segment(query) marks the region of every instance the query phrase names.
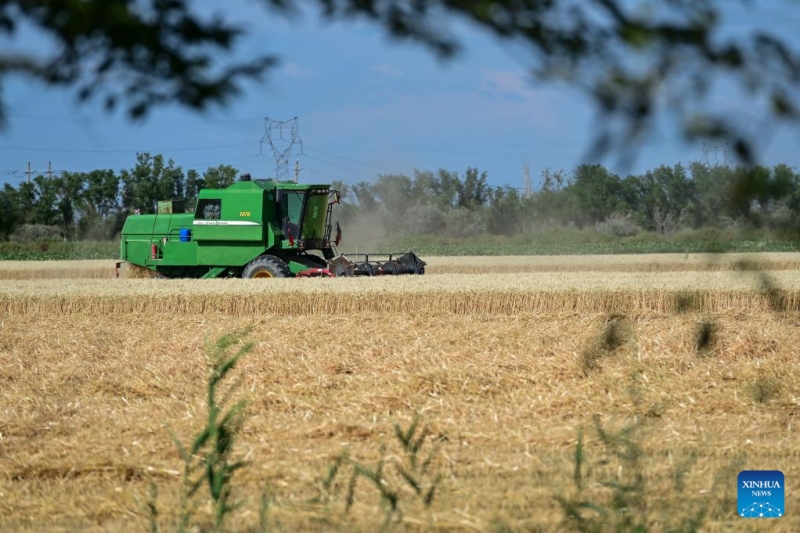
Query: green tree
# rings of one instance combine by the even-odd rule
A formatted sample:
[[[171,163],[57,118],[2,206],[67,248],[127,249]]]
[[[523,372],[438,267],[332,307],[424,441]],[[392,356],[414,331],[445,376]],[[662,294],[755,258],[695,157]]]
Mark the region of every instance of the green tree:
[[[35,184],[31,182],[23,182],[19,187],[16,194],[18,218],[18,224],[30,224],[35,223],[36,216],[35,211],[37,207],[37,198]]]
[[[38,224],[63,227],[62,220],[58,209],[59,184],[57,179],[48,178],[40,175],[33,179],[34,192],[35,194],[33,208],[33,223]]]
[[[140,2],[128,0],[10,0],[0,4],[0,33],[12,36],[25,25],[53,38],[54,44],[45,54],[10,47],[0,54],[0,81],[9,74],[23,74],[53,85],[75,87],[81,102],[99,96],[110,111],[122,102],[132,118],[140,118],[154,105],[174,102],[195,109],[205,109],[211,104],[225,101],[239,93],[242,79],[257,78],[275,61],[269,56],[238,63],[221,64],[213,60],[215,55],[234,46],[243,31],[218,17],[202,17],[185,0]],[[0,104],[0,122],[4,118]]]
[[[487,215],[487,228],[490,233],[498,235],[512,235],[520,231],[520,227],[522,211],[522,206],[520,197],[518,192],[514,189],[507,186],[504,188],[498,188],[493,191]]]
[[[70,238],[74,237],[74,227],[77,220],[82,215],[80,206],[82,202],[83,198],[84,189],[86,185],[86,175],[83,173],[64,172],[54,180],[57,188],[57,206],[61,216],[61,221],[65,237]]]
[[[112,169],[99,169],[83,174],[85,188],[78,203],[80,215],[77,225],[77,230],[80,237],[95,240],[101,240],[111,238],[121,229],[121,213],[119,197],[120,178]]]
[[[157,201],[182,198],[185,189],[182,169],[176,166],[172,159],[165,162],[162,154],[152,156],[148,153],[139,153],[137,157],[137,162],[133,169],[120,172],[120,178],[123,184],[122,189],[122,206],[125,211],[130,212],[137,208],[145,212],[154,212]]]
[[[355,185],[351,189],[356,202],[361,210],[366,213],[372,213],[378,210],[379,203],[372,185],[366,182],[360,182]]]
[[[13,233],[16,228],[22,221],[19,203],[19,195],[17,190],[9,184],[7,182],[0,191],[0,234],[3,240],[8,240],[9,236]]]
[[[781,200],[786,198],[798,187],[798,176],[787,164],[777,164],[772,170],[772,178],[770,184],[770,195],[773,200]]]
[[[415,169],[411,193],[415,204],[439,204],[440,200],[440,182],[437,175],[430,171],[420,171]]]
[[[730,33],[724,14],[732,2],[725,0],[674,0],[667,2],[608,0],[513,0],[422,0],[411,2],[396,0],[262,0],[270,14],[297,15],[303,6],[315,5],[328,20],[365,19],[383,27],[393,37],[421,43],[442,57],[454,56],[463,46],[449,22],[455,19],[468,19],[474,26],[526,52],[533,77],[543,83],[563,83],[583,91],[595,104],[601,116],[593,145],[596,151],[614,149],[628,153],[651,127],[659,112],[668,112],[685,138],[729,139],[737,154],[747,162],[753,154],[756,122],[728,119],[711,93],[721,78],[746,91],[752,101],[768,102],[762,113],[774,124],[797,122],[800,55],[794,46],[788,29],[782,36],[778,26],[751,32]],[[228,101],[241,92],[242,81],[259,78],[276,60],[268,54],[238,63],[230,62],[226,53],[236,49],[244,31],[224,16],[206,17],[197,5],[183,0],[82,0],[7,0],[0,5],[0,33],[13,37],[22,28],[32,28],[50,37],[54,46],[35,51],[12,46],[0,53],[0,81],[12,74],[28,76],[52,85],[75,87],[80,100],[99,97],[110,110],[122,103],[132,118],[142,117],[153,105],[177,103],[197,110]],[[751,4],[755,10],[770,3]]]
[[[230,165],[221,164],[217,166],[208,168],[204,173],[200,184],[200,188],[220,189],[228,187],[235,182],[239,170]]]
[[[461,188],[461,181],[457,172],[451,172],[440,168],[437,172],[437,186],[436,195],[439,199],[438,203],[443,207],[455,207]]]
[[[195,206],[198,194],[203,185],[203,181],[196,169],[188,169],[186,176],[186,188],[185,192],[187,209],[190,209]]]
[[[769,215],[776,203],[788,197],[796,186],[794,173],[787,165],[780,165],[773,168],[763,166],[737,167],[734,172],[730,198],[734,211],[741,216],[750,218],[753,223],[760,224]],[[757,211],[753,212],[754,207]]]
[[[372,188],[375,196],[387,213],[386,224],[391,228],[402,226],[403,219],[406,215],[407,210],[412,206],[413,202],[412,183],[411,179],[403,175],[380,175]]]
[[[465,173],[463,181],[458,189],[457,202],[457,207],[461,207],[474,210],[481,207],[486,204],[489,199],[490,189],[487,183],[488,174],[486,172],[480,173],[477,168],[469,167]]]
[[[86,174],[86,188],[83,194],[85,199],[90,203],[94,211],[98,213],[102,220],[104,221],[115,211],[119,208],[119,198],[120,178],[113,170],[107,169],[101,170],[94,170]]]
[[[622,187],[619,177],[611,173],[602,165],[596,164],[594,165],[580,165],[575,170],[570,185],[566,188],[567,192],[574,195],[579,209],[575,216],[574,222],[581,226],[594,224],[603,221],[622,207],[621,196]]]
[[[698,204],[698,197],[695,182],[689,179],[685,168],[678,164],[672,167],[662,165],[639,176],[629,176],[627,186],[633,191],[634,199],[632,206],[635,210],[634,215],[640,225],[651,231],[655,231],[661,234],[668,233],[677,229],[683,224],[691,224],[691,213]]]
[[[697,191],[698,201],[694,211],[695,217],[695,227],[701,227],[705,226],[718,227],[722,224],[723,217],[733,218],[730,203],[730,190],[732,186],[733,176],[732,168],[725,166],[710,166],[704,163],[694,162],[689,167],[689,173]]]
[[[570,184],[570,180],[565,171],[553,171],[547,168],[542,174],[542,189],[530,197],[527,201],[528,218],[536,224],[551,225],[565,225],[579,219],[580,208],[577,202],[577,198],[567,188]]]

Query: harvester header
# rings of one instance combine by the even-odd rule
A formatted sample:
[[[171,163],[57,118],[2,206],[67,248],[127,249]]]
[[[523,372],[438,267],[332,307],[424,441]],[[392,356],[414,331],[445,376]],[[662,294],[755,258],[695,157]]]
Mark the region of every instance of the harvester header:
[[[352,258],[335,250],[342,236],[339,223],[332,223],[333,206],[339,203],[339,193],[326,184],[300,184],[293,182],[269,180],[252,180],[246,173],[241,180],[224,189],[204,189],[200,191],[193,212],[185,213],[183,202],[174,200],[158,202],[157,214],[137,214],[129,216],[124,224],[120,246],[121,260],[150,270],[165,277],[211,278],[219,277],[268,278],[272,277],[377,275],[390,274],[424,274],[425,263],[412,252],[385,255],[361,254]]]

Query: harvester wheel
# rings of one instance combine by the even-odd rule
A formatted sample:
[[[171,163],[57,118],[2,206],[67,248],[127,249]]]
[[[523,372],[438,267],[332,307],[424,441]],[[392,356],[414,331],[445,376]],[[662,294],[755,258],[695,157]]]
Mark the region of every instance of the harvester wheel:
[[[256,258],[246,265],[242,273],[242,278],[283,278],[291,276],[290,270],[285,262],[279,258],[271,255],[263,255]]]

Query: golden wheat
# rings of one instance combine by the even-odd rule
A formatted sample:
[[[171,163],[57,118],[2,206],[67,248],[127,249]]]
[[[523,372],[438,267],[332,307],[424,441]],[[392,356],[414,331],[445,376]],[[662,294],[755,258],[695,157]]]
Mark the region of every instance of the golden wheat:
[[[679,272],[765,270],[800,270],[800,253],[790,252],[766,253],[690,254],[640,254],[606,255],[542,256],[501,256],[425,257],[427,274],[459,274],[563,272]],[[0,280],[110,278],[115,276],[115,260],[92,260],[74,261],[64,260],[60,261],[0,261]],[[122,277],[147,278],[136,268],[124,262],[120,273]]]
[[[776,252],[772,253],[682,254],[631,254],[609,255],[541,256],[481,256],[447,257],[433,256],[424,258],[427,263],[426,270],[427,274],[481,273],[567,272],[687,272],[710,271],[773,270],[800,270],[800,253],[792,252]]]
[[[86,278],[90,279],[115,278],[115,261],[103,260],[62,260],[60,261],[0,261],[0,280],[54,279],[77,279]]]
[[[427,312],[450,313],[498,313],[510,315],[521,313],[586,312],[672,313],[683,310],[710,312],[732,309],[745,311],[800,310],[800,274],[787,271],[771,272],[768,278],[762,273],[702,272],[690,276],[667,272],[651,273],[586,273],[425,276],[367,278],[255,280],[106,280],[0,281],[0,307],[8,314],[114,314],[168,312],[176,314],[219,313],[235,316],[252,316],[262,314],[345,314],[368,312],[389,314]]]

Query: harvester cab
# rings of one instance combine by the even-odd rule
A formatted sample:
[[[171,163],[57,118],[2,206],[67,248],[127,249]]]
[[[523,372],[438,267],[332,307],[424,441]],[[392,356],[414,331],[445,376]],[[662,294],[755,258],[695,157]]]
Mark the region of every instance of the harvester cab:
[[[200,191],[193,212],[186,213],[181,201],[159,201],[156,214],[137,214],[128,217],[123,227],[120,249],[121,262],[127,262],[165,277],[211,278],[220,277],[236,277],[253,278],[399,274],[408,273],[423,274],[425,263],[412,252],[385,255],[363,254],[351,257],[337,252],[336,247],[341,241],[342,233],[339,223],[332,221],[333,208],[340,200],[339,193],[324,184],[300,184],[293,182],[269,180],[252,180],[245,174],[241,180],[224,189],[204,189]]]

